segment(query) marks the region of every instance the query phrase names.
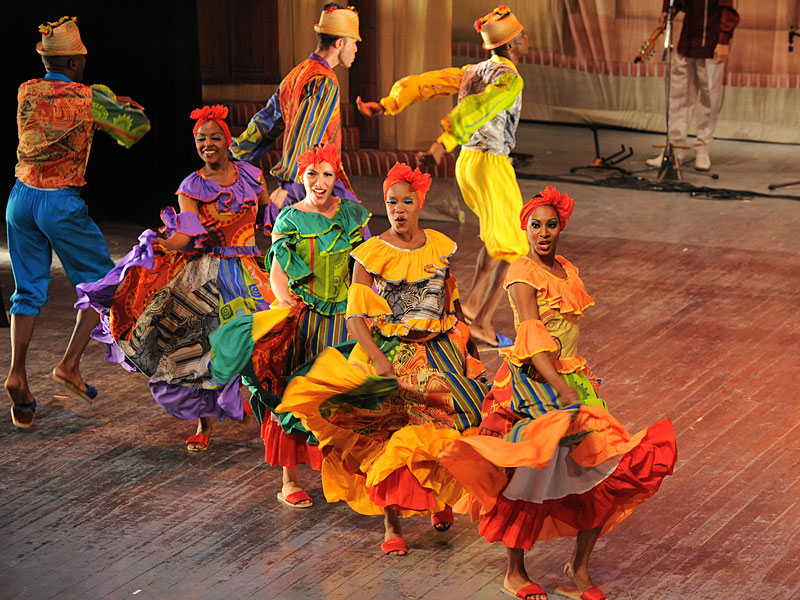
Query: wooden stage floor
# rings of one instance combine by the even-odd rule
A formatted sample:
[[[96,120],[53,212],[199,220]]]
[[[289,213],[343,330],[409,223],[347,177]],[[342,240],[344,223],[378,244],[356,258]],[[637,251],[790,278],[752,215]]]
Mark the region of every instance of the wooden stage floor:
[[[800,295],[800,203],[769,198],[724,203],[681,196],[564,185],[577,198],[576,213],[563,235],[560,251],[577,265],[596,304],[582,324],[582,352],[604,381],[602,392],[615,416],[633,432],[668,415],[678,434],[679,463],[658,494],[598,544],[591,563],[595,580],[612,599],[800,599]],[[59,269],[51,286],[52,297],[38,324],[29,363],[30,378],[41,407],[33,431],[17,432],[6,415],[0,422],[0,599],[206,599],[307,598],[334,599],[456,598],[501,599],[504,547],[486,543],[464,517],[447,533],[436,533],[423,517],[403,521],[410,555],[392,559],[380,555],[381,519],[358,516],[345,505],[325,505],[317,473],[302,472],[317,505],[310,511],[294,511],[276,503],[281,471],[263,464],[263,448],[254,421],[218,425],[209,452],[189,455],[181,444],[194,426],[165,416],[150,398],[145,378],[103,363],[103,349],[93,342],[83,361],[84,376],[102,391],[96,404],[84,407],[58,394],[47,376],[66,344],[74,317],[72,289]],[[561,569],[573,546],[568,539],[539,544],[526,556],[530,575],[548,591],[565,582]],[[462,225],[436,224],[460,243],[453,271],[468,290],[478,228],[470,221]],[[120,257],[135,240],[137,227],[104,223],[114,257]],[[6,304],[13,288],[7,250],[0,246],[0,276]],[[9,368],[8,329],[0,332],[0,372]],[[511,314],[504,302],[497,316],[498,330],[511,334]],[[492,373],[498,365],[497,355],[487,351],[484,355]],[[541,185],[524,182],[526,198]]]

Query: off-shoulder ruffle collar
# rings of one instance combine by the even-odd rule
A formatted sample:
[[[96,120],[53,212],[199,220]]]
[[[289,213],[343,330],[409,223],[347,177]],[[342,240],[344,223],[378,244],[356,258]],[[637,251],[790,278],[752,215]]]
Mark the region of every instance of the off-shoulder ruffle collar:
[[[578,268],[561,255],[557,255],[556,259],[562,266],[567,274],[567,279],[562,279],[543,269],[527,257],[522,257],[514,261],[509,268],[504,283],[506,290],[512,284],[518,282],[526,283],[544,293],[544,298],[551,308],[557,309],[562,313],[581,315],[586,308],[594,305],[594,301],[588,294],[578,274]]]
[[[224,213],[234,213],[238,212],[246,200],[256,201],[263,189],[262,183],[258,180],[261,176],[261,170],[247,163],[232,161],[237,177],[234,183],[229,186],[222,186],[217,182],[205,176],[199,170],[191,174],[183,180],[176,193],[183,194],[197,201],[206,203],[216,201],[219,212]]]
[[[405,249],[394,246],[376,236],[371,238],[354,250],[351,254],[368,272],[392,283],[407,282],[417,282],[429,279],[434,275],[436,270],[449,268],[451,258],[457,249],[457,244],[445,235],[435,230],[425,228],[426,242],[423,246],[413,249]]]

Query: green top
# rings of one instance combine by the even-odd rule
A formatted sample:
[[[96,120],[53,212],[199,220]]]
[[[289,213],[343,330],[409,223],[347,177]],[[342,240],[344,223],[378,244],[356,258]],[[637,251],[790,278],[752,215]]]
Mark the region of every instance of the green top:
[[[347,199],[339,199],[339,207],[331,219],[317,213],[304,212],[292,206],[282,209],[273,227],[273,234],[282,236],[273,243],[268,253],[267,266],[271,267],[274,256],[288,277],[290,290],[314,310],[325,315],[345,312],[349,287],[349,254],[363,240],[360,229],[366,225],[372,215],[362,205]]]

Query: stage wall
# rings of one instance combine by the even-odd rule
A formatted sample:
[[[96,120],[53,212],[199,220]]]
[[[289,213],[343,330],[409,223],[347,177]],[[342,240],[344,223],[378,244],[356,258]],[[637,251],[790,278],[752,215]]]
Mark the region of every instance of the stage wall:
[[[519,68],[525,79],[523,118],[548,121],[611,125],[651,131],[665,131],[665,63],[661,61],[662,35],[656,54],[646,62],[635,65],[633,61],[642,43],[659,24],[661,0],[530,0],[514,2],[511,7],[526,27],[533,50]],[[800,37],[797,51],[789,53],[787,40],[789,25],[798,23],[798,3],[794,0],[739,0],[737,7],[741,21],[734,34],[725,81],[725,97],[716,132],[716,137],[791,143],[800,143]],[[453,63],[461,66],[485,57],[472,25],[475,19],[491,10],[497,3],[484,0],[457,0],[453,12]],[[676,22],[676,36],[680,31],[681,17]]]

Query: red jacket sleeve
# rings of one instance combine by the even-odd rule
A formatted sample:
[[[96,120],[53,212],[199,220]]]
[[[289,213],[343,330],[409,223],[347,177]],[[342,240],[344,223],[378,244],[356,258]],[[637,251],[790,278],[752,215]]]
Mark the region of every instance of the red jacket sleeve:
[[[734,9],[734,0],[720,0],[719,3],[722,11],[718,43],[724,45],[729,44],[732,37],[734,29],[738,25],[740,18],[738,12]]]

